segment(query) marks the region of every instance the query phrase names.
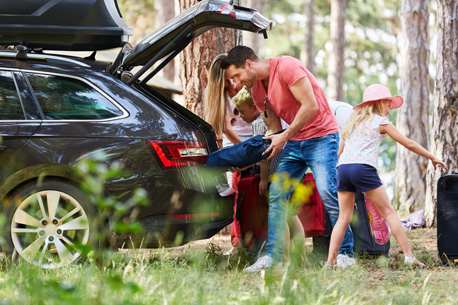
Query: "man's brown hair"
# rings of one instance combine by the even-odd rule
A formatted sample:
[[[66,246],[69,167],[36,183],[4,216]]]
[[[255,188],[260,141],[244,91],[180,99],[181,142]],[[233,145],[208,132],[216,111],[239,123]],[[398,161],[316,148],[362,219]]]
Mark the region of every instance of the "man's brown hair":
[[[245,65],[247,59],[251,59],[249,60],[256,62],[260,59],[259,58],[251,48],[244,46],[237,46],[233,48],[232,48],[224,59],[222,59],[221,64],[221,68],[226,70],[229,66],[233,65],[237,68],[243,68]]]

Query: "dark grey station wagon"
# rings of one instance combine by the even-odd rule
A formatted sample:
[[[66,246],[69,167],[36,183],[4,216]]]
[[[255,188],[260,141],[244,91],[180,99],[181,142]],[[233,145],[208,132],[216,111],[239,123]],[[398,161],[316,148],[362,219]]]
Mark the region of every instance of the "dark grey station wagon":
[[[149,205],[138,207],[135,219],[141,223],[143,229],[141,239],[144,247],[172,244],[179,234],[183,243],[193,239],[210,237],[232,221],[232,197],[222,197],[218,191],[219,178],[205,176],[206,155],[218,149],[214,132],[206,122],[146,83],[196,37],[212,28],[225,27],[264,33],[271,28],[271,22],[253,10],[232,5],[226,0],[204,0],[167,23],[133,48],[128,46],[127,37],[132,33],[123,20],[113,0],[49,1],[34,1],[33,7],[17,5],[7,0],[0,3],[0,45],[10,47],[0,51],[0,198],[6,222],[1,232],[4,242],[3,249],[43,268],[52,268],[72,263],[82,255],[75,244],[87,244],[96,234],[93,223],[100,210],[80,188],[81,177],[76,170],[76,163],[103,152],[107,157],[106,164],[117,162],[130,174],[111,178],[105,184],[106,194],[123,203],[131,198],[134,190],[140,186],[148,192]],[[115,62],[97,62],[94,56],[83,58],[47,54],[49,50],[89,50],[94,51],[123,46]],[[202,212],[198,207],[205,204],[207,208]],[[120,237],[118,245],[125,241]]]

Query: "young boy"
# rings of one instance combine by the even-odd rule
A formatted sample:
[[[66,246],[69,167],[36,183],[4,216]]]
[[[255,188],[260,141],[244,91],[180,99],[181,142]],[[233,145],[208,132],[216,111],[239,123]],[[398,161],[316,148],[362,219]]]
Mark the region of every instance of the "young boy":
[[[239,116],[248,123],[251,123],[252,128],[253,136],[260,135],[265,135],[267,132],[267,127],[263,121],[260,113],[253,101],[250,93],[247,88],[248,87],[243,87],[233,98],[231,102],[233,103],[239,112]],[[266,195],[268,188],[268,181],[270,174],[274,173],[278,158],[277,156],[272,162],[264,161],[264,160],[260,162],[261,175],[259,189],[260,195]]]

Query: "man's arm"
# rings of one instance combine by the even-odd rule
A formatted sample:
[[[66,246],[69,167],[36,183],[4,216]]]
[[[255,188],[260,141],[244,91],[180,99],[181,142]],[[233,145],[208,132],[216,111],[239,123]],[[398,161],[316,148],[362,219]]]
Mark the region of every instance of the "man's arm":
[[[271,139],[272,143],[264,153],[265,154],[272,150],[272,153],[268,159],[270,159],[274,156],[280,153],[287,141],[292,137],[311,119],[318,109],[318,105],[314,95],[312,85],[307,77],[303,77],[296,82],[290,89],[294,97],[301,105],[295,116],[294,120],[290,125],[283,133],[264,137],[264,139]]]

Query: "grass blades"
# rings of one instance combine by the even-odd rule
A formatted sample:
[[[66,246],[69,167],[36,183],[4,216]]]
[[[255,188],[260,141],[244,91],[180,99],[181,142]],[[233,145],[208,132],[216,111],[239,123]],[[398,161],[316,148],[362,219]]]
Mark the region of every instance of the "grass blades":
[[[396,242],[392,237],[391,257],[374,259],[366,258],[357,259],[358,264],[354,268],[342,270],[322,269],[326,256],[313,254],[308,245],[305,258],[280,271],[249,274],[243,272],[243,268],[251,263],[255,258],[245,252],[229,257],[223,256],[220,246],[210,241],[199,249],[191,249],[189,245],[182,247],[177,251],[165,249],[145,250],[141,249],[120,251],[104,258],[103,262],[92,263],[90,259],[79,263],[55,270],[44,270],[22,262],[13,262],[2,258],[0,266],[0,304],[156,304],[431,304],[458,304],[457,277],[456,266],[442,266],[437,257],[437,251],[427,248],[434,236],[433,229],[422,229],[407,233],[417,256],[429,266],[424,269],[412,269],[402,263],[402,255]]]

